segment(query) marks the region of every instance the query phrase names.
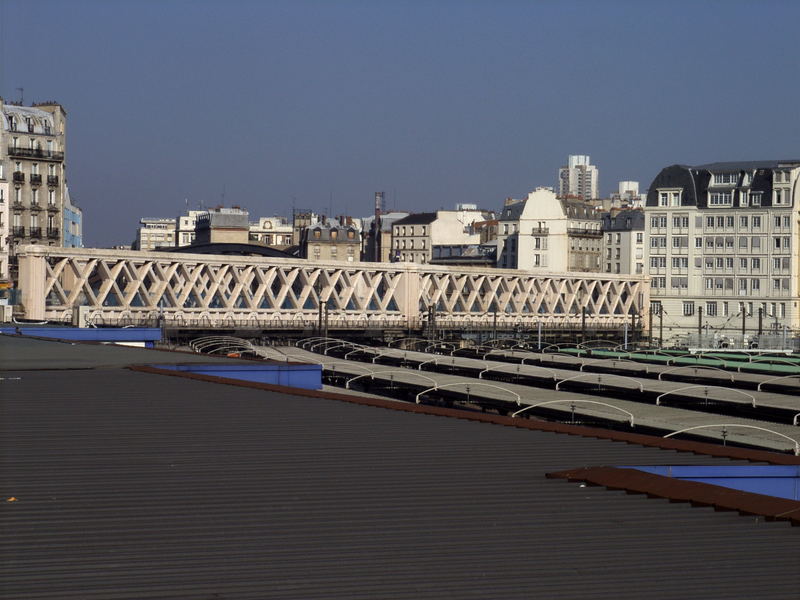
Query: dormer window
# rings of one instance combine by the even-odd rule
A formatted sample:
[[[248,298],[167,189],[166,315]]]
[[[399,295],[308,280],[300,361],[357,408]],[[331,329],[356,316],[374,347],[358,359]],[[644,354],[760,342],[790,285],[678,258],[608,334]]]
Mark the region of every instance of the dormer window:
[[[45,120],[43,123],[43,127],[45,135],[50,135],[51,133],[51,127],[49,121]]]
[[[714,173],[714,185],[732,185],[736,183],[737,179],[737,173]]]
[[[33,133],[34,131],[34,126],[33,121],[30,117],[26,117],[25,119],[28,133]]]
[[[338,230],[334,228],[335,229],[331,229],[330,234],[330,238],[333,239],[337,239],[338,237]]]
[[[318,228],[313,230],[313,237],[317,239],[319,239],[321,236],[321,230]]]
[[[17,129],[17,122],[15,117],[11,116],[10,118],[9,116],[9,122],[10,130],[12,131],[16,131]]]

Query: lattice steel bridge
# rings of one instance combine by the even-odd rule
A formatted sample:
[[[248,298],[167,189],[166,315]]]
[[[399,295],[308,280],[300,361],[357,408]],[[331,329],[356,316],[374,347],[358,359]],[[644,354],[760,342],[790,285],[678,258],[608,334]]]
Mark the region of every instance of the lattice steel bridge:
[[[505,328],[562,327],[584,324],[597,328],[620,328],[638,318],[640,325],[649,307],[649,286],[645,277],[596,274],[538,274],[506,269],[457,268],[401,263],[371,263],[311,262],[300,259],[220,256],[116,250],[60,248],[29,245],[18,251],[19,277],[24,319],[70,322],[75,307],[84,306],[89,322],[96,325],[126,325],[157,320],[166,326],[284,328],[313,328],[324,311],[329,328],[352,329],[393,327],[417,330],[435,313],[437,323],[457,323],[478,328],[489,323]]]

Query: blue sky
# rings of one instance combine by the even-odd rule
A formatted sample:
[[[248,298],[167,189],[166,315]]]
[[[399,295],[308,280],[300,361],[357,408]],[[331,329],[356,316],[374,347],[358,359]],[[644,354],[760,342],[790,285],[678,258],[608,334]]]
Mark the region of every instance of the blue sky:
[[[389,207],[420,212],[467,202],[497,210],[506,196],[520,197],[538,185],[552,185],[568,154],[589,154],[600,170],[601,191],[608,194],[621,179],[639,180],[645,189],[661,168],[670,164],[800,157],[800,43],[796,34],[800,3],[793,1],[468,1],[308,1],[98,0],[40,1],[0,0],[0,96],[16,101],[23,86],[25,103],[55,99],[68,110],[68,180],[72,196],[83,209],[87,247],[131,243],[140,216],[175,216],[185,209],[219,204],[244,206],[255,216],[290,213],[293,206],[363,216],[370,214],[373,192],[384,189]]]

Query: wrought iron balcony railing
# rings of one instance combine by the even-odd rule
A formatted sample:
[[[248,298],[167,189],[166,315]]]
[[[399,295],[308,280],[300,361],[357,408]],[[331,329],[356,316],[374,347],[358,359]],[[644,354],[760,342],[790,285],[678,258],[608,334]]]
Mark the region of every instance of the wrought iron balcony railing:
[[[64,152],[38,148],[27,148],[15,146],[8,146],[8,155],[13,157],[34,158],[61,161],[64,157]]]

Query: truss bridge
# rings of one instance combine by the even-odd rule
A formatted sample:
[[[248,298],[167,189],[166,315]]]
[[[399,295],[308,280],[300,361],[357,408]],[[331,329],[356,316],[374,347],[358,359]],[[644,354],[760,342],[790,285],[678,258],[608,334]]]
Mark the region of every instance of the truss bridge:
[[[24,318],[33,320],[70,321],[75,307],[84,307],[89,322],[96,325],[121,325],[158,319],[161,324],[175,326],[195,324],[210,328],[251,323],[258,328],[271,323],[287,328],[313,327],[324,312],[329,325],[352,323],[354,327],[387,327],[418,328],[429,318],[479,325],[491,322],[503,327],[566,326],[582,323],[598,327],[619,327],[637,316],[640,320],[649,306],[649,286],[643,277],[591,273],[543,274],[501,269],[443,267],[406,263],[366,263],[312,262],[301,259],[200,255],[97,249],[59,248],[29,245],[18,251],[19,276]]]

